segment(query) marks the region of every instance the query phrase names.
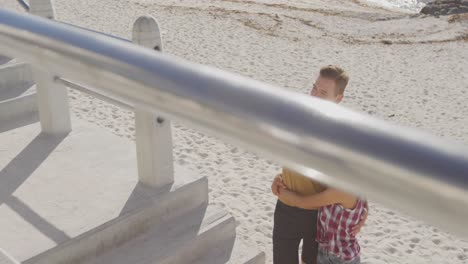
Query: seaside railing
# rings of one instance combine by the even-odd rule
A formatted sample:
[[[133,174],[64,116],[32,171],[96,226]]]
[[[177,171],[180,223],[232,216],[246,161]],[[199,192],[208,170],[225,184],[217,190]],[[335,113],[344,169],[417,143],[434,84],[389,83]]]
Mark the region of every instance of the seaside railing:
[[[25,9],[23,10],[29,11],[30,9],[29,3],[24,0],[17,0],[17,2]]]
[[[117,39],[38,17],[0,10],[0,53],[27,61],[33,66],[36,78],[41,125],[44,133],[60,134],[69,132],[71,128],[66,85],[71,88],[88,87],[84,90],[135,110],[137,156],[140,182],[152,186],[160,186],[173,181],[170,119],[179,121],[274,160],[321,182],[355,193],[418,217],[467,238],[466,220],[468,216],[468,148],[430,135],[423,132],[393,125],[321,100],[282,89],[210,67],[194,64],[172,56]],[[138,23],[142,30],[151,24],[151,20],[143,19]],[[144,46],[152,48],[148,41]],[[317,175],[316,170],[325,173]]]

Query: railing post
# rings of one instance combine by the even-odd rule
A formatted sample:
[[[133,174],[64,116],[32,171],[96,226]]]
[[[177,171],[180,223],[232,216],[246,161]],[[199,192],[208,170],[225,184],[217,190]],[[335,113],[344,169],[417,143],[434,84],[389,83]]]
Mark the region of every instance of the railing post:
[[[38,107],[41,126],[44,133],[59,134],[67,133],[71,131],[71,122],[70,118],[68,96],[66,87],[59,83],[55,82],[53,75],[45,70],[38,67],[38,65],[33,65],[33,72],[36,83]],[[50,19],[54,19],[55,13],[52,0],[31,0],[29,13]]]
[[[29,6],[30,6],[29,12],[32,14],[46,18],[50,19],[54,19],[55,17],[55,12],[53,2],[53,0],[30,0]]]
[[[151,187],[157,187],[172,183],[174,181],[173,156],[173,149],[170,120],[162,117],[156,113],[135,106],[136,145],[137,149],[137,157],[139,181],[144,184]],[[157,21],[153,18],[149,16],[142,16],[136,20],[133,26],[133,34],[132,39],[134,43],[158,51],[162,51],[162,42],[159,27]]]
[[[70,118],[68,96],[66,87],[59,83],[55,82],[53,76],[49,73],[37,67],[34,64],[32,70],[36,84],[38,108],[42,132],[52,134],[63,134],[71,131],[71,122]]]

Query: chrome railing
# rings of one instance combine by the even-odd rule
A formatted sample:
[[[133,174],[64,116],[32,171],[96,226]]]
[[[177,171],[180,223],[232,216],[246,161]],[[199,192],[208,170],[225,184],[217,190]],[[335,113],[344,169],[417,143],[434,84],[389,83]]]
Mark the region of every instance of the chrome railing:
[[[396,208],[468,238],[466,223],[468,217],[468,148],[415,130],[392,125],[365,115],[356,113],[337,105],[275,87],[210,67],[194,64],[172,56],[155,52],[136,45],[41,18],[0,10],[0,53],[20,58],[44,69],[56,78],[76,81],[97,93],[137,109],[160,113],[165,117],[183,122],[281,163],[324,183],[362,195],[391,207]],[[316,174],[315,169],[327,174]]]
[[[30,5],[29,7],[28,1],[27,3],[25,0],[17,0],[18,3],[27,11],[31,10],[30,9]]]
[[[67,25],[71,27],[74,27],[83,30],[95,33],[101,35],[117,39],[123,41],[127,42],[131,42],[132,41],[122,38],[121,38],[117,36],[93,30],[81,27],[71,24],[61,21],[56,21],[59,23]]]

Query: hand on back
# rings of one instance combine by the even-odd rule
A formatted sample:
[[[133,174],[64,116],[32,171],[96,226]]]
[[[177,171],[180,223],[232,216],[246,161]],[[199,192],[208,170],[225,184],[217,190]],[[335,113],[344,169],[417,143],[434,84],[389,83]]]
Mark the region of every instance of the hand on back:
[[[287,189],[287,187],[282,180],[282,174],[277,174],[279,175],[276,175],[271,186],[272,193],[277,196],[280,194],[280,190],[283,189]]]

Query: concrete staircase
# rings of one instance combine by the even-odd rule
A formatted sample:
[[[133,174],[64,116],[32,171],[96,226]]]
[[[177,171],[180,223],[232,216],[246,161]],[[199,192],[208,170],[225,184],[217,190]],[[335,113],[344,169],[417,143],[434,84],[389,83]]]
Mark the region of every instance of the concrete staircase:
[[[34,84],[30,68],[26,64],[0,57],[0,118],[0,238],[0,254],[0,264],[26,263],[31,264],[91,264],[208,263],[265,263],[264,254],[236,240],[234,218],[224,211],[208,205],[208,181],[206,177],[196,175],[182,167],[175,165],[175,182],[159,188],[150,188],[138,182],[135,143],[115,136],[92,124],[72,117],[73,131],[66,135],[56,136],[42,133],[38,120]]]

